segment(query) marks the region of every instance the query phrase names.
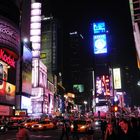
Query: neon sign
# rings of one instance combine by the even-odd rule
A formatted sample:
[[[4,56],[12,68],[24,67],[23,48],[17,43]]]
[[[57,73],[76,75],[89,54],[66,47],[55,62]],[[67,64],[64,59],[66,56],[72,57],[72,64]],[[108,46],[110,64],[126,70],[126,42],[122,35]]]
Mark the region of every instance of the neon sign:
[[[5,62],[9,65],[15,68],[15,62],[14,58],[13,58],[9,55],[7,55],[1,48],[0,51],[0,59]]]

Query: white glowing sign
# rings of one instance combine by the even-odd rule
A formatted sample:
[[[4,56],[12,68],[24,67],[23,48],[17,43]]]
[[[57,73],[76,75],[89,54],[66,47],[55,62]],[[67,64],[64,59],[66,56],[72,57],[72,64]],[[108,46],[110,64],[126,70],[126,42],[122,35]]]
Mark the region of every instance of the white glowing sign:
[[[114,85],[114,89],[121,89],[121,79],[120,68],[114,68],[113,71],[113,79]]]

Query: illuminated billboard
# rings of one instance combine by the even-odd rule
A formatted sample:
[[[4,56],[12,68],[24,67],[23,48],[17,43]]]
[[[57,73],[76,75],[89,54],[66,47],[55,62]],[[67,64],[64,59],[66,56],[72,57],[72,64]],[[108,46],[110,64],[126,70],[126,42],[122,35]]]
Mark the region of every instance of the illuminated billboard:
[[[27,113],[32,113],[31,99],[31,98],[23,96],[21,96],[21,109],[27,109]]]
[[[32,86],[32,54],[31,49],[27,46],[29,46],[29,43],[24,43],[22,49],[23,47],[23,50],[22,59],[23,57],[22,62],[22,92],[24,93],[31,94]]]
[[[23,116],[21,117],[27,116],[27,110],[23,109],[21,110],[15,110],[15,116]]]
[[[100,54],[107,53],[107,45],[106,34],[101,34],[99,35],[93,35],[93,44],[94,50],[94,54]]]
[[[15,85],[9,83],[5,81],[2,81],[0,85],[0,103],[11,105],[14,105],[15,103]]]
[[[114,89],[121,89],[122,88],[121,83],[121,79],[120,68],[113,68],[113,77]]]
[[[105,28],[105,22],[95,22],[97,23],[93,23],[93,30],[94,34],[96,34],[105,33],[106,29]]]
[[[110,97],[110,80],[108,75],[104,75],[100,76],[97,76],[96,79],[96,95],[99,96],[104,96],[109,95]]]
[[[5,61],[2,61],[0,59],[0,103],[11,105],[14,105],[15,103],[15,91],[16,87],[15,86],[15,80],[17,79],[12,77],[15,75],[16,75],[16,71],[14,67],[13,69],[13,67],[9,65],[11,63],[6,64],[8,63],[4,63],[7,62],[8,61],[3,62]],[[6,56],[8,56],[7,54]]]
[[[82,84],[77,84],[73,85],[73,91],[76,92],[80,93],[84,92],[84,85]]]

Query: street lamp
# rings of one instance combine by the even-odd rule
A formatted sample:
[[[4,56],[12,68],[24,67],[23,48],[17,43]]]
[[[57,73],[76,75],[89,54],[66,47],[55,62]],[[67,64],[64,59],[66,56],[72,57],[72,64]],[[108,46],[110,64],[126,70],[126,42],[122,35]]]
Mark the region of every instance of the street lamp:
[[[85,113],[87,110],[87,101],[84,101],[85,109]]]

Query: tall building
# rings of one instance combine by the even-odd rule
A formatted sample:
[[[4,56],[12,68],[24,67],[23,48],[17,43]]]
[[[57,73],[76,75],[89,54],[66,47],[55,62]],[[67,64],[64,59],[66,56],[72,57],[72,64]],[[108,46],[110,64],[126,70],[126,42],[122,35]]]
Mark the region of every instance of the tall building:
[[[89,65],[90,63],[89,58],[87,52],[88,49],[86,44],[84,36],[77,31],[73,31],[75,32],[70,32],[68,35],[67,45],[65,46],[64,47],[64,58],[65,56],[64,65],[64,83],[66,90],[66,92],[71,92],[75,94],[75,104],[82,105],[84,105],[84,100],[88,101],[89,98],[90,98],[91,82],[91,70],[89,70]],[[87,104],[89,105],[91,103]],[[91,100],[89,101],[90,102]]]
[[[138,72],[137,70],[137,77],[135,79],[136,89],[136,93],[135,93],[137,96],[138,99],[139,97],[138,93],[140,92],[139,84],[140,80],[140,1],[138,0],[129,0],[130,9],[131,15],[131,19],[133,28],[133,32],[132,30],[134,37],[136,51],[136,55],[135,53],[137,60],[136,59],[137,63],[137,66],[139,70]],[[132,93],[134,100],[135,98],[135,97]],[[139,104],[137,101],[136,104]]]
[[[19,60],[20,48],[20,33],[19,29],[20,17],[20,12],[18,6],[11,0],[1,0],[0,3],[1,7],[0,5],[0,116],[9,116],[14,115],[13,108],[14,106],[15,108],[16,87],[17,89],[16,82],[17,62]]]

